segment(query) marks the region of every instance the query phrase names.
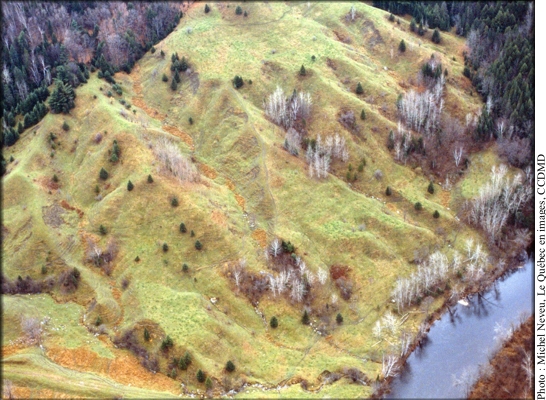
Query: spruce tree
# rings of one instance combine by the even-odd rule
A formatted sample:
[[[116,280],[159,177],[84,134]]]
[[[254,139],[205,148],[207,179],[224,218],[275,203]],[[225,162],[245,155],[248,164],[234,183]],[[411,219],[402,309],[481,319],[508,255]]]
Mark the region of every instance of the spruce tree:
[[[233,372],[235,370],[235,366],[234,364],[230,359],[226,364],[225,368],[227,372]]]
[[[410,23],[410,28],[411,32],[415,32],[416,28],[416,22],[415,18],[412,18],[411,22]]]
[[[364,109],[362,109],[360,116],[361,120],[365,120],[366,118],[366,114]]]
[[[189,117],[188,121],[191,126],[193,123],[194,122],[192,117]]]
[[[66,121],[64,121],[62,127],[63,130],[65,131],[69,131],[70,128]]]
[[[171,206],[176,207],[177,207],[179,203],[178,204],[178,199],[175,197],[174,196],[171,200]]]
[[[403,53],[404,52],[406,51],[406,45],[404,40],[402,39],[399,45],[398,50]]]
[[[207,389],[208,390],[212,389],[213,385],[213,383],[211,379],[209,378],[211,377],[207,377],[205,383],[205,385]]]
[[[439,44],[441,40],[440,35],[440,33],[438,29],[436,28],[433,33],[432,38],[433,39],[431,39],[434,43]]]
[[[128,191],[132,191],[134,187],[134,186],[130,180],[129,180],[127,185],[127,189]]]
[[[22,132],[23,134],[24,128],[21,122],[19,122],[17,128],[17,133],[21,134]]]
[[[57,175],[55,174],[54,174],[52,179],[53,181],[53,182],[57,183],[59,180]]]
[[[171,83],[171,87],[170,85],[172,91],[176,91],[177,89],[177,83],[175,78],[173,78]]]
[[[244,82],[241,76],[236,75],[233,80],[233,86],[237,89],[243,86]]]
[[[147,329],[146,327],[144,330],[144,339],[145,341],[149,341],[150,339],[150,334],[148,330]]]
[[[105,227],[102,225],[100,225],[99,229],[99,233],[104,236],[105,234],[106,236],[107,231]]]
[[[419,211],[423,209],[421,208],[423,208],[421,203],[420,202],[416,202],[414,206],[415,210]]]
[[[103,168],[101,168],[99,175],[99,176],[101,180],[105,180],[108,179],[108,172]]]
[[[340,324],[343,322],[343,318],[341,314],[339,312],[336,317],[336,321],[339,325]]]
[[[188,366],[188,363],[187,365],[185,357],[180,357],[178,364],[178,367],[182,370],[187,370]]]
[[[201,250],[202,249],[202,245],[200,241],[198,239],[195,243],[195,247],[197,250]]]
[[[71,109],[75,107],[74,101],[75,95],[73,88],[69,85],[64,83],[60,80],[55,80],[56,87],[51,95],[49,100],[49,104],[50,108],[53,113],[63,113],[67,114]]]
[[[391,13],[389,17],[389,21],[394,22],[395,20],[395,18],[393,14]]]
[[[148,183],[152,183],[154,182],[152,176],[150,175],[148,175],[147,181]]]
[[[197,377],[198,382],[203,383],[205,380],[205,375],[201,369],[199,369],[196,374],[196,379]]]
[[[181,233],[186,233],[187,231],[187,229],[184,223],[183,222],[180,224],[180,228],[179,228]]]
[[[310,323],[310,319],[308,314],[307,311],[308,310],[305,310],[301,320],[302,324],[307,325]]]
[[[184,356],[184,360],[186,364],[187,365],[189,366],[191,364],[192,360],[191,354],[187,351],[186,351]]]
[[[189,271],[189,268],[187,264],[185,262],[182,267],[183,272],[186,273]]]
[[[356,88],[356,94],[360,94],[359,95],[364,93],[364,91],[362,86],[360,82],[359,82]]]
[[[386,193],[385,191],[386,196],[390,196],[392,195],[392,191],[390,187],[388,186],[386,189]]]
[[[168,82],[168,78],[166,74],[163,74],[162,79],[163,82]]]
[[[418,34],[421,36],[423,36],[425,32],[423,26],[422,21],[419,25],[418,30]]]
[[[185,58],[186,57],[182,57],[182,58],[179,64],[179,70],[183,72],[185,72],[188,68],[188,64]]]
[[[434,194],[434,186],[432,181],[431,181],[428,186],[427,190],[430,194]]]
[[[433,217],[436,219],[440,217],[440,215],[438,211],[436,209],[434,213],[433,212]]]
[[[174,77],[174,81],[175,79],[176,83],[180,83],[181,79],[180,81],[180,77],[178,71],[175,71]]]
[[[278,319],[274,316],[273,316],[270,321],[270,327],[274,329],[278,327]]]
[[[167,252],[168,250],[168,245],[165,241],[162,246],[163,252]]]
[[[237,6],[235,11],[236,15],[242,15],[243,13],[243,11],[241,7],[239,6]]]
[[[305,65],[302,65],[299,72],[300,76],[305,76],[306,74],[306,70],[304,66]]]
[[[204,10],[205,13],[209,13],[211,9],[210,8],[208,4],[206,4]]]

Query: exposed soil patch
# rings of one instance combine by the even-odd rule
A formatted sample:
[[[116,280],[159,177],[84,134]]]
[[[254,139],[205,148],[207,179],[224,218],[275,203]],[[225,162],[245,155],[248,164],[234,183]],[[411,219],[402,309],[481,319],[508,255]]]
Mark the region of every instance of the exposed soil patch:
[[[194,150],[194,147],[193,140],[189,135],[184,132],[180,131],[177,127],[169,125],[163,125],[163,129],[171,134],[180,138],[189,146],[190,146],[191,150]]]
[[[211,179],[216,179],[216,178],[218,175],[215,169],[207,165],[202,163],[203,164],[199,164],[199,169],[202,174]]]
[[[227,218],[224,214],[217,210],[213,210],[211,216],[211,220],[218,225],[222,227],[225,227],[226,225]]]

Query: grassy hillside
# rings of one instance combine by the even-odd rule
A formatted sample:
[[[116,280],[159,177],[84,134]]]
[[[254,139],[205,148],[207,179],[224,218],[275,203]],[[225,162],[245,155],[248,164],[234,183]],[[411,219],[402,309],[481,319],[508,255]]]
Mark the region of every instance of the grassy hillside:
[[[413,269],[414,252],[421,248],[462,248],[465,237],[481,238],[454,217],[459,205],[473,194],[496,159],[492,152],[474,155],[469,169],[449,193],[436,184],[435,194],[426,193],[430,178],[417,168],[395,163],[386,146],[388,132],[397,127],[396,99],[412,87],[421,65],[434,53],[449,70],[444,109],[463,122],[464,116],[481,108],[478,97],[469,95],[469,82],[462,76],[464,40],[446,32],[439,46],[409,31],[409,20],[391,23],[386,12],[356,2],[357,17],[348,23],[345,18],[352,3],[252,2],[240,4],[249,16],[235,15],[236,3],[211,3],[211,12],[205,15],[202,4],[192,5],[175,31],[141,59],[131,74],[116,74],[130,111],[119,102],[120,95],[106,96],[111,86],[93,74],[87,84],[77,90],[76,107],[69,116],[49,114],[4,154],[14,157],[3,180],[4,192],[2,238],[5,276],[14,280],[19,275],[42,279],[75,267],[81,271],[81,283],[74,293],[65,293],[56,286],[49,294],[4,296],[3,377],[13,383],[17,395],[45,395],[152,397],[204,392],[204,385],[194,378],[198,368],[212,378],[214,393],[248,384],[238,395],[268,397],[369,397],[371,386],[352,383],[345,372],[355,367],[372,380],[381,372],[381,354],[389,345],[372,337],[372,326],[391,306],[391,291],[398,276],[407,276]],[[301,325],[302,305],[265,293],[256,307],[235,287],[228,268],[244,258],[250,272],[269,271],[263,248],[277,236],[291,242],[312,272],[336,265],[347,266],[354,286],[350,301],[343,300],[330,278],[319,290],[310,311],[313,326]],[[338,132],[348,142],[349,162],[335,161],[329,176],[323,180],[308,177],[304,152],[296,158],[283,149],[285,131],[265,118],[263,102],[279,84],[289,95],[293,89],[310,92],[314,104],[306,127],[311,138]],[[162,136],[174,141],[182,154],[193,158],[200,181],[183,183],[161,170],[154,153]],[[110,339],[132,328],[144,348],[159,355],[160,373],[155,375],[143,368],[131,352],[114,347]],[[22,344],[21,317],[50,317],[40,349]],[[103,249],[113,240],[118,248],[109,276],[86,259],[92,242]],[[170,77],[171,53],[186,57],[190,66],[174,93],[162,78],[163,73]],[[191,352],[194,362],[174,379],[167,377],[169,358]],[[320,322],[312,313],[329,302],[328,335],[318,335],[314,329]],[[354,110],[360,132],[356,135],[337,122],[342,110]],[[367,164],[354,183],[345,182],[348,163],[355,169],[364,157]],[[424,315],[413,312],[405,321],[404,329],[415,330]],[[165,334],[173,338],[174,346],[166,356],[158,349]],[[100,315],[105,332],[97,337],[90,330]],[[118,163],[108,161],[116,139],[121,151]],[[330,372],[341,372],[341,380],[326,384],[323,376]],[[230,80],[240,74],[246,83],[237,91]],[[227,359],[234,362],[237,370],[230,374],[223,369]],[[276,331],[267,324],[274,314],[280,321]],[[397,52],[401,38],[409,45],[404,55]],[[144,327],[151,332],[151,342],[143,342]],[[355,95],[356,83],[362,82],[364,95]],[[343,325],[332,322],[338,312],[344,316]],[[98,178],[102,167],[109,172],[108,180]],[[413,206],[418,200],[425,208],[418,213]],[[390,198],[385,195],[387,185],[395,192]],[[202,251],[195,250],[196,239],[204,245]],[[181,221],[188,227],[186,234],[179,231]],[[66,132],[60,128],[65,120],[71,128]],[[57,135],[52,149],[50,131]],[[340,297],[335,305],[331,300],[332,293]],[[308,74],[298,75],[302,63]],[[357,118],[366,109],[366,120]],[[381,169],[383,179],[373,177]],[[135,188],[127,191],[129,179]],[[433,219],[435,209],[442,217]]]

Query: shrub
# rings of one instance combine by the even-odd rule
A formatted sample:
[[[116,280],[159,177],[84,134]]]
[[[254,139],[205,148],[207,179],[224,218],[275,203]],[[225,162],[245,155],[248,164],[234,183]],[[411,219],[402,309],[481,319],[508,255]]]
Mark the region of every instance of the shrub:
[[[423,208],[421,203],[420,202],[416,202],[414,206],[415,210],[419,211],[423,209],[421,208]]]
[[[186,273],[189,271],[189,268],[187,264],[185,262],[182,267],[183,272]]]
[[[163,74],[162,77],[162,81],[164,82],[168,82],[168,78],[166,74]]]
[[[56,174],[54,174],[52,179],[53,181],[53,182],[57,183],[59,180]]]
[[[239,6],[237,6],[235,11],[236,15],[242,15],[243,13],[243,11],[241,7]]]
[[[197,250],[201,250],[202,249],[202,245],[200,241],[198,239],[195,243],[195,247]]]
[[[440,215],[438,211],[436,209],[434,213],[433,212],[433,217],[436,219],[440,217]]]
[[[300,76],[305,76],[306,74],[306,70],[304,66],[305,65],[302,65],[299,72]]]
[[[278,327],[278,319],[274,316],[273,316],[270,321],[270,327],[274,329]]]
[[[301,320],[302,324],[307,325],[310,323],[310,319],[308,314],[307,311],[308,310],[305,310]]]
[[[163,251],[163,252],[167,252],[168,250],[168,245],[167,243],[163,243],[162,247]]]
[[[205,13],[209,13],[211,9],[210,8],[208,4],[206,4],[204,10]]]
[[[360,94],[359,95],[364,93],[363,87],[362,86],[360,82],[357,85],[356,90],[356,94]]]
[[[235,366],[234,364],[230,359],[226,364],[225,368],[227,372],[233,372],[235,370]]]
[[[182,222],[180,225],[179,229],[181,233],[186,233],[187,231],[187,229],[184,223]]]
[[[386,194],[387,196],[391,196],[392,195],[392,191],[390,187],[388,186],[386,189],[385,195]]]
[[[62,127],[63,130],[65,131],[69,131],[70,128],[66,121],[64,121]]]
[[[434,194],[434,186],[432,181],[431,181],[428,186],[427,190],[430,194]]]
[[[244,82],[241,76],[237,75],[233,78],[233,86],[237,89],[243,86]]]
[[[99,175],[99,176],[101,180],[105,180],[108,179],[108,172],[103,168],[101,168]]]
[[[173,197],[171,200],[171,206],[176,207],[179,205],[177,197]]]
[[[107,231],[105,227],[102,225],[100,225],[99,230],[100,234],[104,236],[105,234],[106,236]]]
[[[196,379],[197,377],[198,382],[202,383],[206,380],[204,372],[200,369],[199,369],[196,374]]]
[[[336,321],[339,325],[340,324],[343,322],[343,318],[341,314],[339,312],[336,317]]]
[[[399,45],[398,50],[403,53],[404,52],[406,51],[406,45],[404,40],[402,39]]]

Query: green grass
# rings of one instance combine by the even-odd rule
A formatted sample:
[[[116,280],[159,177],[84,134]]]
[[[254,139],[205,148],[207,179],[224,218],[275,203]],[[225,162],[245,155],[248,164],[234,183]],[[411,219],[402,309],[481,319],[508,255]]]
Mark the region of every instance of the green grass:
[[[132,74],[116,74],[116,80],[122,82],[123,98],[137,111],[123,118],[117,95],[106,97],[110,85],[93,75],[87,84],[77,89],[76,107],[69,116],[48,114],[40,124],[24,133],[20,141],[5,152],[16,157],[4,179],[4,273],[12,279],[20,275],[41,278],[40,268],[46,263],[52,274],[74,266],[82,271],[82,289],[70,297],[55,292],[56,302],[48,295],[4,297],[7,310],[4,337],[12,341],[21,335],[18,322],[21,315],[52,315],[54,326],[67,326],[65,333],[51,329],[45,343],[72,349],[87,345],[102,358],[112,357],[110,350],[82,325],[84,314],[89,322],[102,315],[110,335],[152,321],[160,325],[149,349],[158,349],[163,334],[172,336],[177,351],[190,350],[195,361],[188,373],[189,390],[204,389],[194,378],[198,367],[221,382],[225,362],[230,359],[238,366],[233,378],[281,389],[266,391],[253,387],[239,393],[238,397],[369,397],[371,388],[349,383],[345,378],[314,393],[283,381],[305,379],[316,389],[323,371],[340,371],[345,367],[357,367],[374,380],[381,367],[375,356],[388,347],[386,342],[373,347],[372,326],[391,307],[390,294],[397,277],[410,274],[415,249],[445,245],[436,232],[441,226],[456,249],[463,245],[461,238],[480,236],[466,227],[456,234],[455,205],[474,194],[497,159],[492,151],[473,156],[469,171],[453,189],[450,203],[444,204],[440,187],[434,195],[427,194],[428,178],[407,166],[395,164],[385,145],[388,132],[396,127],[395,100],[433,51],[450,70],[445,107],[460,117],[481,107],[478,97],[469,97],[461,76],[463,39],[445,32],[441,46],[411,34],[404,19],[401,28],[387,21],[388,14],[363,3],[354,4],[362,17],[347,25],[344,18],[352,3],[258,3],[244,3],[249,17],[235,16],[234,6],[215,2],[209,15],[202,12],[202,6],[191,8],[175,31],[142,58]],[[227,264],[246,257],[250,271],[267,271],[262,248],[251,236],[254,228],[266,230],[268,241],[278,236],[291,241],[312,271],[338,264],[349,266],[356,287],[351,302],[337,301],[345,322],[326,339],[300,323],[302,307],[284,299],[263,298],[258,306],[267,324],[225,276]],[[331,175],[321,182],[308,177],[303,155],[295,158],[282,149],[284,132],[265,119],[262,102],[279,84],[289,95],[294,88],[311,92],[314,106],[307,128],[311,137],[339,132],[347,141],[353,167],[365,156],[368,164],[351,187],[345,181],[346,164],[334,162]],[[11,355],[2,372],[18,386],[51,388],[53,384],[36,375],[24,376],[25,371],[41,370],[61,380],[57,390],[72,395],[108,397],[117,394],[118,384],[92,373],[75,372],[54,364],[32,350]],[[159,171],[151,147],[156,137],[171,136],[182,152],[219,173],[215,179],[202,176],[199,183],[181,183]],[[85,261],[88,237],[103,246],[113,237],[120,248],[111,277]],[[198,73],[199,88],[184,73],[176,94],[161,79],[163,72],[170,76],[170,55],[174,52],[187,58],[193,71]],[[65,210],[58,228],[45,223],[44,208],[63,201],[83,211],[81,219],[75,211]],[[347,132],[337,121],[341,108],[354,110],[362,136]],[[126,397],[164,397],[163,393],[122,386]],[[165,123],[191,136],[194,148],[165,131]],[[167,117],[157,116],[137,106],[137,85],[141,85],[144,103]],[[319,292],[317,301],[328,302],[337,289],[330,282]],[[122,150],[119,163],[111,164],[108,153],[115,138]],[[39,181],[50,180],[54,173],[59,176],[61,187],[50,192]],[[58,135],[61,145],[50,158],[49,131]],[[243,75],[245,85],[236,91],[230,82],[236,74]],[[397,55],[396,47],[403,37],[409,45],[405,55]],[[353,92],[357,82],[362,82],[366,94],[358,98]],[[273,314],[279,318],[279,328],[272,330],[267,323]],[[106,182],[98,179],[102,166],[110,173]],[[410,318],[405,325],[414,330],[420,316]],[[380,182],[372,176],[378,168],[385,174]],[[412,207],[417,200],[425,207],[419,214]],[[302,63],[309,73],[303,78],[297,74]],[[375,28],[383,40],[372,46]],[[347,44],[337,40],[335,32],[352,40]],[[97,233],[101,223],[109,230],[105,237]],[[124,292],[120,288],[124,277],[132,282]],[[60,128],[64,120],[72,127],[67,134]],[[98,131],[104,136],[100,144],[92,142]],[[189,232],[181,234],[177,228],[184,221]],[[197,238],[205,245],[202,251],[194,250]],[[94,298],[99,306],[91,312],[86,311]],[[387,185],[396,193],[390,198],[384,195]],[[169,205],[172,195],[179,199],[179,207]],[[97,201],[94,186],[98,185],[103,199]],[[134,191],[126,191],[127,180],[134,182]],[[236,195],[245,199],[244,209],[238,204]],[[183,262],[190,266],[189,274],[182,273]],[[433,220],[432,211],[438,210],[442,218]],[[160,245],[167,242],[170,250],[164,254]],[[363,107],[368,119],[357,119]],[[328,66],[328,58],[337,66],[335,70]],[[155,183],[147,184],[148,173]]]

